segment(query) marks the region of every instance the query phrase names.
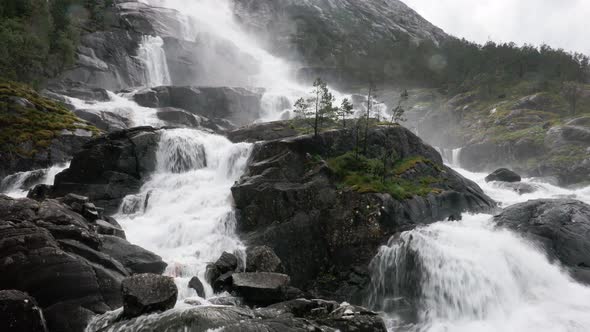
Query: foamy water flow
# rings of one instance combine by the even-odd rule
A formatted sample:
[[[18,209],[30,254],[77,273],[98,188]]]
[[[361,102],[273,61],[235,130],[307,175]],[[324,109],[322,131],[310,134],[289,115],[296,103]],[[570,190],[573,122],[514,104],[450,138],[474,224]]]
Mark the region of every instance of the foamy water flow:
[[[371,264],[372,282],[368,304],[372,307],[386,312],[389,331],[444,332],[480,331],[485,332],[581,332],[590,330],[590,288],[576,282],[560,266],[550,263],[543,251],[528,240],[509,230],[495,228],[489,214],[465,215],[461,222],[441,222],[404,233],[381,248]],[[474,181],[491,197],[505,207],[532,199],[549,198],[574,198],[590,204],[590,187],[571,190],[524,178],[523,183],[535,186],[537,192],[521,195],[497,182],[486,183],[484,179],[487,174],[470,172],[459,168],[455,168],[461,175]]]
[[[29,190],[36,185],[43,184],[52,185],[54,181],[55,176],[62,171],[68,168],[70,163],[69,162],[62,164],[58,164],[46,169],[42,169],[24,172],[20,172],[9,176],[3,179],[0,183],[0,192],[1,192],[11,197],[18,198],[22,198],[27,196]]]
[[[235,216],[232,203],[231,187],[244,170],[250,153],[251,145],[246,143],[234,144],[224,137],[195,130],[185,129],[163,130],[157,154],[157,170],[141,189],[140,193],[126,198],[119,214],[115,216],[124,228],[128,238],[131,242],[158,253],[169,264],[166,274],[175,277],[179,287],[180,300],[196,294],[186,286],[191,277],[198,276],[204,281],[205,266],[209,262],[214,262],[224,251],[238,252],[244,247],[235,233]],[[207,296],[213,295],[211,289],[207,286]]]

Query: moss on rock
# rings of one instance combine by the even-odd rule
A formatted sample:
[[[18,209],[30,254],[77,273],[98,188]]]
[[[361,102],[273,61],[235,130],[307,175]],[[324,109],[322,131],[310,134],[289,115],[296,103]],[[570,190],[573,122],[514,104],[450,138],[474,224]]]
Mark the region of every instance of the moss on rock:
[[[0,151],[10,154],[15,154],[27,157],[32,157],[39,151],[46,149],[51,145],[52,140],[60,136],[63,130],[73,131],[79,129],[91,131],[94,136],[100,134],[100,130],[85,123],[63,105],[59,103],[44,97],[26,85],[12,82],[0,82]]]

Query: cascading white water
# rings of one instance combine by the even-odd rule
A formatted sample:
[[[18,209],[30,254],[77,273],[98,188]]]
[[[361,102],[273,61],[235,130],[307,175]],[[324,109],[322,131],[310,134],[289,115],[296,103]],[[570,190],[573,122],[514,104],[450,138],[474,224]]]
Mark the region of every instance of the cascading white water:
[[[42,169],[25,172],[16,173],[5,178],[0,182],[0,192],[14,198],[19,198],[26,197],[29,190],[36,185],[43,184],[52,185],[57,174],[69,167],[69,162],[62,164],[58,164],[46,169]]]
[[[162,38],[158,36],[143,36],[142,41],[139,47],[137,58],[144,64],[144,85],[148,87],[153,87],[171,84],[170,76],[165,52],[163,48],[164,43]]]
[[[388,303],[395,302],[398,297],[405,296],[400,290],[417,289],[413,295],[416,322],[402,327],[396,316],[389,321],[391,330],[442,332],[446,331],[461,332],[481,331],[526,332],[540,331],[563,332],[581,332],[590,330],[590,288],[576,283],[558,266],[551,264],[543,253],[532,244],[508,230],[495,229],[487,215],[466,216],[462,222],[442,222],[401,234],[401,239],[381,248],[373,263],[373,296],[370,304],[379,309],[387,308]],[[409,274],[404,278],[391,278],[405,274]]]
[[[118,94],[108,91],[110,101],[100,102],[85,101],[80,99],[68,97],[67,99],[69,103],[73,105],[76,109],[89,111],[98,114],[102,112],[106,112],[114,114],[126,119],[129,123],[129,127],[144,126],[151,126],[158,127],[162,125],[162,121],[157,118],[157,109],[139,106],[137,103],[130,99],[130,94]]]
[[[388,326],[391,331],[418,331],[423,332],[454,331],[477,331],[530,332],[534,331],[579,332],[590,331],[590,288],[579,284],[558,266],[549,261],[543,251],[527,240],[508,230],[495,228],[489,215],[480,214],[476,215],[464,215],[462,222],[441,222],[404,233],[398,238],[392,238],[387,246],[383,246],[371,263],[372,285],[368,301],[371,307],[389,314]],[[461,175],[474,181],[491,197],[504,206],[539,198],[574,198],[590,204],[590,187],[573,190],[561,188],[531,179],[523,179],[523,183],[533,185],[537,190],[533,193],[521,195],[497,182],[486,183],[484,179],[487,174],[469,172],[462,169],[456,169]]]
[[[225,137],[189,129],[163,130],[157,154],[157,169],[149,181],[145,183],[139,194],[127,197],[122,206],[121,211],[116,217],[124,228],[130,241],[161,255],[168,264],[167,274],[175,277],[179,286],[179,295],[181,299],[194,295],[194,291],[188,289],[187,284],[191,277],[199,276],[203,281],[206,264],[216,260],[224,251],[233,252],[242,250],[242,245],[235,233],[235,219],[230,188],[244,171],[252,145],[245,143],[233,144]],[[212,290],[207,288],[207,296],[212,295]]]
[[[270,121],[279,119],[285,115],[285,111],[290,111],[295,100],[309,93],[310,87],[299,84],[295,78],[295,65],[273,55],[262,47],[260,42],[253,36],[245,31],[235,19],[232,2],[228,0],[140,0],[149,5],[168,8],[176,10],[180,13],[179,21],[182,25],[178,37],[191,41],[195,41],[201,45],[198,57],[206,64],[204,71],[201,76],[195,79],[200,85],[256,87],[266,89],[262,104],[264,112],[261,117],[260,121]],[[338,102],[345,97],[339,93],[333,91]],[[238,53],[231,55],[234,46]],[[287,97],[288,103],[282,102]]]

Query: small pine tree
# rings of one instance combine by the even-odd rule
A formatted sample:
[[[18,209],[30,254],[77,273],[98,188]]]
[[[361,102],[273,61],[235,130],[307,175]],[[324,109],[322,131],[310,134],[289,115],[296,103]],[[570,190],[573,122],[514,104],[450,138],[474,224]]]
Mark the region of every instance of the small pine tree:
[[[346,118],[352,115],[355,112],[353,111],[354,107],[352,103],[351,104],[348,98],[345,98],[342,102],[340,107],[338,108],[336,112],[339,119],[342,119],[342,124],[343,128],[346,128]]]
[[[404,103],[408,100],[409,96],[408,91],[404,90],[401,94],[399,99],[398,104],[395,108],[392,109],[392,114],[391,123],[398,123],[407,121],[408,120],[404,117],[405,113]]]

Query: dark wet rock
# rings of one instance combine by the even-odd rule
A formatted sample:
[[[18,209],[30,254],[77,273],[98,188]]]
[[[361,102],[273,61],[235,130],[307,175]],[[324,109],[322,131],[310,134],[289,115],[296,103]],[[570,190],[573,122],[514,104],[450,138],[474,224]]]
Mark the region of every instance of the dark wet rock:
[[[58,197],[73,193],[89,197],[97,206],[104,208],[106,214],[111,214],[117,211],[124,196],[138,192],[145,177],[155,170],[156,164],[156,152],[159,142],[160,133],[151,127],[139,127],[131,129],[112,133],[94,140],[85,145],[83,149],[75,155],[69,168],[56,176],[52,196]]]
[[[222,306],[212,307],[202,306],[181,310],[169,310],[161,313],[149,315],[153,319],[147,319],[143,316],[127,320],[119,320],[120,312],[106,314],[95,321],[88,327],[87,332],[96,332],[103,331],[106,327],[109,331],[118,332],[128,331],[131,329],[139,328],[149,331],[206,331],[210,329],[216,329],[227,326],[233,323],[243,322],[247,320],[254,319],[254,314],[252,310],[246,308]]]
[[[140,274],[124,279],[121,285],[121,289],[124,307],[123,314],[126,317],[131,318],[150,313],[165,311],[173,308],[177,300],[178,290],[172,278],[153,274]]]
[[[168,125],[172,126],[183,127],[196,128],[200,126],[203,120],[199,117],[184,110],[170,107],[160,108],[157,113],[157,117],[161,120],[165,121]]]
[[[235,294],[244,299],[245,303],[253,305],[267,305],[283,301],[285,299],[284,290],[289,284],[290,280],[289,276],[283,274],[264,272],[259,272],[255,273],[234,273],[232,276],[232,282],[231,289]]]
[[[590,206],[579,201],[568,199],[559,199],[557,200],[535,200],[507,207],[501,214],[493,217],[500,227],[508,227],[536,241],[544,247],[549,256],[557,260],[571,271],[572,275],[580,281],[590,285],[590,226]]]
[[[229,252],[224,252],[220,257],[215,263],[215,265],[221,273],[222,274],[229,272],[232,272],[236,270],[238,266],[238,258],[233,254],[227,253]]]
[[[251,247],[246,250],[246,272],[282,272],[282,267],[281,260],[271,248],[267,246],[257,246],[255,247]]]
[[[251,90],[243,88],[213,87],[169,86],[163,86],[137,92],[134,96],[134,100],[139,104],[146,107],[163,108],[179,108],[198,116],[207,118],[214,122],[220,119],[228,120],[238,126],[245,125],[253,122],[259,118],[262,112],[261,105],[262,92],[257,90]]]
[[[324,132],[317,140],[310,136],[303,136],[259,143],[255,146],[247,172],[231,190],[239,213],[237,228],[242,237],[250,247],[263,245],[272,248],[284,266],[284,272],[290,276],[294,286],[318,296],[342,300],[360,300],[368,281],[366,268],[379,247],[395,233],[459,215],[463,212],[491,211],[496,204],[475,184],[444,165],[439,153],[403,127],[375,127],[370,133],[368,145],[369,157],[376,158],[384,142],[391,141],[396,155],[401,159],[419,156],[431,161],[427,164],[419,165],[408,171],[408,179],[416,179],[425,176],[437,178],[436,190],[427,195],[398,200],[388,194],[362,193],[339,186],[332,171],[322,162],[315,162],[311,156],[320,155],[324,160],[354,150],[355,138],[353,129]]]
[[[123,229],[108,222],[104,220],[97,220],[93,223],[98,234],[105,235],[114,236],[122,239],[126,239],[126,236],[123,230]]]
[[[520,195],[530,194],[535,192],[539,190],[539,186],[534,184],[519,182],[510,183],[506,182],[498,182],[494,184],[494,185],[500,188],[502,188],[512,190]]]
[[[215,279],[212,283],[212,287],[215,293],[220,293],[226,291],[231,291],[231,288],[233,271],[231,271],[220,275],[220,276]]]
[[[189,282],[188,287],[194,290],[195,290],[198,296],[204,298],[205,296],[205,290],[203,285],[201,281],[198,277],[193,277]]]
[[[295,303],[276,304],[272,309],[268,308],[253,310],[242,307],[228,306],[203,306],[165,312],[128,320],[118,321],[118,312],[110,313],[98,318],[89,328],[87,332],[97,332],[104,328],[114,332],[122,332],[130,329],[141,328],[152,331],[169,330],[196,331],[206,331],[221,328],[225,331],[240,332],[303,332],[307,331],[328,332],[386,332],[383,320],[374,313],[364,308],[318,300],[303,300]]]
[[[221,275],[222,274],[218,267],[213,263],[210,263],[206,265],[205,279],[209,284],[213,285],[214,281],[218,279]]]
[[[35,298],[43,311],[50,331],[78,332],[83,331],[88,322],[93,316],[122,306],[122,298],[118,289],[122,280],[132,273],[126,266],[134,266],[144,262],[133,261],[134,257],[129,257],[127,261],[120,261],[103,248],[103,239],[97,230],[96,221],[89,220],[69,206],[57,200],[48,199],[40,202],[29,199],[14,199],[0,195],[0,289],[17,289],[25,291]]]
[[[508,169],[504,168],[495,171],[486,177],[485,180],[487,182],[496,181],[513,183],[514,182],[519,182],[522,180],[520,175]]]
[[[34,187],[28,192],[27,197],[28,198],[38,201],[42,201],[48,198],[53,190],[53,186],[51,185],[39,184]]]
[[[35,299],[23,292],[16,290],[0,290],[0,330],[4,332],[48,332],[41,308],[38,305]]]
[[[228,296],[217,296],[219,297],[215,297],[208,299],[209,302],[214,305],[233,306],[241,306],[242,304],[242,299],[238,297]]]
[[[136,245],[131,244],[122,238],[115,236],[105,235],[100,237],[102,242],[101,250],[112,257],[116,259],[133,274],[145,273],[162,274],[167,266],[166,262],[163,262],[161,257]]]
[[[278,121],[274,122],[264,123],[237,129],[228,133],[227,136],[232,142],[251,142],[251,143],[285,138],[299,136],[300,134],[289,121]]]
[[[78,110],[74,110],[74,114],[75,114],[80,118],[90,123],[96,127],[106,132],[112,132],[129,128],[131,126],[131,122],[126,118],[118,114],[112,112],[106,111],[101,111],[87,110],[82,109]]]

